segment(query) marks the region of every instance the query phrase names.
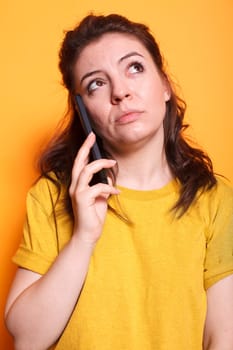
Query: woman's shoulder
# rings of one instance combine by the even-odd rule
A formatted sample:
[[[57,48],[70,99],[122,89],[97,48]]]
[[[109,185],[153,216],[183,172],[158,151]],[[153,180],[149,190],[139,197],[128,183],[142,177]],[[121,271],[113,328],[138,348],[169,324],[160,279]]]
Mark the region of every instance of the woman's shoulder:
[[[233,184],[227,178],[217,175],[219,176],[216,176],[217,183],[216,184],[216,190],[215,188],[216,195],[226,196],[232,198],[233,198]]]
[[[46,176],[40,176],[30,188],[28,192],[27,197],[31,198],[40,203],[51,202],[55,203],[56,202],[58,198],[62,198],[64,196],[65,190],[64,185],[61,184],[61,183],[54,173],[50,173]]]
[[[222,176],[217,175],[216,178],[216,185],[214,185],[211,189],[204,192],[203,195],[205,199],[209,202],[209,206],[220,206],[218,205],[226,206],[225,209],[232,209],[233,207],[233,186],[231,182],[226,178]]]

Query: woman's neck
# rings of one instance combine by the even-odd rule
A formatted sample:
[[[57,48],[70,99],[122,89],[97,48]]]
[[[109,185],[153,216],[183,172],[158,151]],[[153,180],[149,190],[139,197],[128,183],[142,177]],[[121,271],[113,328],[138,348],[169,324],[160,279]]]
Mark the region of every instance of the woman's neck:
[[[137,149],[127,153],[117,154],[111,152],[112,156],[117,160],[118,164],[117,184],[124,187],[140,190],[148,190],[161,188],[167,184],[172,178],[172,174],[168,165],[163,144],[157,144],[156,147],[145,147]]]

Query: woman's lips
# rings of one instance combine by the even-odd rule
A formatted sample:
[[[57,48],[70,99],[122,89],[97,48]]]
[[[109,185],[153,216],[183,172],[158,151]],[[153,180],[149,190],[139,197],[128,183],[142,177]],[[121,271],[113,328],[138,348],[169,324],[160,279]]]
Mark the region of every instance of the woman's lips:
[[[138,111],[128,111],[124,113],[123,114],[116,118],[116,121],[115,119],[116,124],[125,124],[133,122],[139,118],[142,112]]]

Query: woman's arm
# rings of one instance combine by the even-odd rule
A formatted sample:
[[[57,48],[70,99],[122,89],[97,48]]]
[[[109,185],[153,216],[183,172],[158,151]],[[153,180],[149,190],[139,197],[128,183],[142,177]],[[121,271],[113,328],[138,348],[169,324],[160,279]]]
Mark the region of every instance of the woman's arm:
[[[102,159],[88,164],[88,158],[90,150],[95,140],[95,136],[92,133],[86,140],[77,155],[72,172],[72,179],[70,189],[70,194],[72,202],[74,215],[74,231],[71,239],[60,253],[46,274],[42,276],[27,270],[19,269],[9,295],[6,307],[6,324],[9,330],[15,338],[15,349],[20,350],[40,349],[44,350],[53,344],[59,337],[62,333],[69,319],[77,301],[87,273],[91,256],[96,243],[101,235],[107,209],[107,199],[109,195],[119,193],[114,187],[106,184],[98,184],[94,186],[89,186],[89,183],[94,173],[103,168],[107,168],[112,166],[116,163],[106,159]]]
[[[93,248],[92,246],[78,241],[78,237],[74,235],[69,243],[60,254],[48,272],[43,277],[28,270],[22,269],[18,270],[10,292],[6,306],[6,324],[8,329],[15,338],[15,350],[46,349],[54,343],[61,334],[72,312],[77,300],[84,282]]]
[[[207,290],[207,313],[204,336],[203,349],[206,350],[233,350],[233,274],[223,279],[216,283]]]

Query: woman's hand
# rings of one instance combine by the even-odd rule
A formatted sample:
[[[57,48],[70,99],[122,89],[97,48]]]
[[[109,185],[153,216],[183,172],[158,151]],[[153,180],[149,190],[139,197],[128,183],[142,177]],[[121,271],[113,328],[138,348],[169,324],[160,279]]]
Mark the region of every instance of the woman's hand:
[[[77,234],[79,239],[90,244],[95,244],[101,234],[107,210],[107,200],[110,195],[119,193],[119,191],[110,184],[112,180],[108,179],[109,184],[100,183],[90,186],[89,184],[94,174],[104,168],[111,168],[116,164],[116,160],[102,159],[88,163],[90,151],[95,141],[95,134],[90,133],[78,153],[74,162],[72,173],[72,178],[69,193],[71,198],[75,222],[74,225],[74,234]]]

